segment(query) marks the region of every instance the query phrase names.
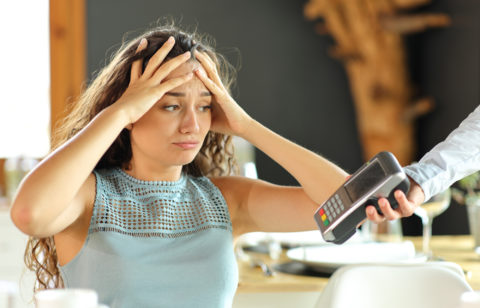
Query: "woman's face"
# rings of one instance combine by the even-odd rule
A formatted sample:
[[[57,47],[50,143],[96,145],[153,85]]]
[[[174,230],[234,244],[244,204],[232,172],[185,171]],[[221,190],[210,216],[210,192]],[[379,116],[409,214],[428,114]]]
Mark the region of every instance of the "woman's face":
[[[201,80],[194,76],[192,79],[178,87],[166,93],[147,113],[134,124],[131,130],[131,141],[134,164],[138,163],[140,159],[148,164],[161,165],[165,167],[182,166],[191,162],[199,151],[210,128],[211,122],[210,108],[212,100],[212,96]],[[196,61],[190,60],[170,73],[164,81],[187,74],[197,68],[203,70],[202,66]]]

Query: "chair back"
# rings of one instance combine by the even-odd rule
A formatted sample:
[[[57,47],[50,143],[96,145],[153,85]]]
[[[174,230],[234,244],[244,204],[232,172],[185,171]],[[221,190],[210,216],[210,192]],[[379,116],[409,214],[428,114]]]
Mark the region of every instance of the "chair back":
[[[428,263],[404,264],[377,264],[353,265],[342,267],[335,272],[322,292],[315,308],[408,308],[446,308],[459,307],[461,293],[473,290],[467,283],[462,270],[459,265],[449,262],[426,262]]]

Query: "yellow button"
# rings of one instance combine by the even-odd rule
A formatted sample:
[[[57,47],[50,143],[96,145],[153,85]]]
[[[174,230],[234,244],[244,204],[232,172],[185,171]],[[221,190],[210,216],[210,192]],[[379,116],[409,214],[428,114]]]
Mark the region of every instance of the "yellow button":
[[[321,217],[322,221],[324,221],[328,218],[327,217],[324,213]]]

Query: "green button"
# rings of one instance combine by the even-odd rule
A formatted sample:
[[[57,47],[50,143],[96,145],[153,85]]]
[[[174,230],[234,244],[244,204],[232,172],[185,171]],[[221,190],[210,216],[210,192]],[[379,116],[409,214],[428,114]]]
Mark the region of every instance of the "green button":
[[[327,218],[324,222],[324,225],[327,226],[331,223],[329,221]]]

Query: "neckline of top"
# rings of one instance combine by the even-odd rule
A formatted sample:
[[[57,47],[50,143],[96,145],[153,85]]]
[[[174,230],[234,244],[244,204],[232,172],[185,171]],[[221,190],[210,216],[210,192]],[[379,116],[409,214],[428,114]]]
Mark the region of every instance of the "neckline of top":
[[[164,186],[173,187],[183,185],[186,180],[186,175],[182,172],[180,177],[178,180],[174,181],[153,181],[141,180],[134,177],[125,172],[124,170],[118,167],[116,169],[119,174],[125,178],[130,181],[138,184],[149,185]]]

